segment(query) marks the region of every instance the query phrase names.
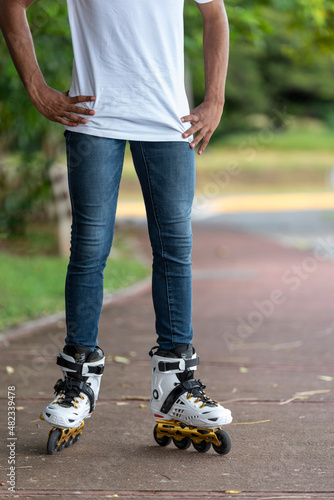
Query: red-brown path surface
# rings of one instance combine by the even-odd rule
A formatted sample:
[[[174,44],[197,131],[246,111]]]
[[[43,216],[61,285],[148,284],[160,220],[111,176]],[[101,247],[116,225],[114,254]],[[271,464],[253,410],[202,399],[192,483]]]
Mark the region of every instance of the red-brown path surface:
[[[16,386],[16,498],[59,499],[82,498],[231,498],[240,499],[267,498],[334,498],[334,433],[333,429],[334,329],[334,263],[323,244],[309,252],[284,247],[269,239],[217,225],[194,224],[193,274],[194,278],[194,344],[201,358],[198,376],[206,383],[208,395],[220,401],[233,412],[234,422],[227,428],[233,443],[231,453],[221,457],[212,450],[205,454],[198,453],[192,447],[185,451],[178,450],[172,444],[166,448],[158,447],[152,437],[154,422],[149,412],[150,374],[149,350],[155,343],[154,318],[149,285],[106,306],[102,313],[99,342],[108,357],[98,405],[79,442],[52,456],[46,455],[45,449],[49,425],[39,420],[39,412],[51,400],[53,384],[61,376],[54,357],[63,345],[64,325],[62,321],[3,341],[1,352],[1,422],[2,436],[0,496],[7,495],[7,387]],[[138,238],[143,251],[150,255],[147,236],[138,230]],[[130,364],[114,362],[114,355],[129,358]],[[14,373],[6,373],[5,366],[13,367]]]

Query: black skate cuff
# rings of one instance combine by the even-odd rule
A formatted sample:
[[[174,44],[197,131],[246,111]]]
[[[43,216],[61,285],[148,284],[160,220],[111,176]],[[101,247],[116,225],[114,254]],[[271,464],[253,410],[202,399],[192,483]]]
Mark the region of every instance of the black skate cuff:
[[[179,370],[183,372],[186,369],[191,368],[198,365],[199,363],[199,357],[197,356],[193,359],[182,359],[181,363],[183,360],[185,364],[185,368],[180,368],[180,362],[179,360],[175,361],[159,361],[158,366],[160,372],[166,372],[174,370]]]
[[[104,371],[104,365],[92,366],[88,366],[87,368],[87,363],[82,363],[84,364],[72,362],[65,359],[59,354],[57,356],[57,363],[58,365],[75,371],[81,375],[84,376],[89,376],[89,374],[93,374],[102,375]]]

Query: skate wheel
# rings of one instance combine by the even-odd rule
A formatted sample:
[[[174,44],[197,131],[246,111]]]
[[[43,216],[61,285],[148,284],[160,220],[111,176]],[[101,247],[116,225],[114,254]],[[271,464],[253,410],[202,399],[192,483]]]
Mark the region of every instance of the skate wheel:
[[[71,438],[65,443],[65,447],[68,447],[72,445],[74,440],[75,439]]]
[[[47,445],[47,453],[49,454],[53,454],[57,452],[59,448],[58,446],[57,448],[57,443],[59,440],[61,436],[62,432],[60,429],[57,428],[50,431],[48,440]]]
[[[231,444],[231,439],[229,435],[226,431],[222,430],[219,430],[215,432],[215,433],[217,437],[220,442],[220,445],[218,446],[214,444],[212,446],[216,453],[224,455],[225,454],[229,453],[232,443]]]
[[[193,446],[196,450],[197,451],[203,453],[207,452],[210,448],[211,447],[211,443],[203,440],[198,443],[194,442],[194,441],[192,442]]]
[[[76,443],[80,438],[81,434],[78,434],[74,439],[73,437],[73,441],[72,444]]]
[[[188,449],[191,445],[191,439],[187,437],[184,438],[180,440],[175,440],[177,439],[173,438],[173,442],[175,446],[179,449],[184,450]]]
[[[154,427],[153,434],[154,438],[158,445],[164,447],[169,445],[172,439],[172,438],[166,435],[162,437],[161,438],[157,436],[157,432],[158,424]]]
[[[58,446],[57,451],[62,451],[66,446],[66,442],[63,442]]]

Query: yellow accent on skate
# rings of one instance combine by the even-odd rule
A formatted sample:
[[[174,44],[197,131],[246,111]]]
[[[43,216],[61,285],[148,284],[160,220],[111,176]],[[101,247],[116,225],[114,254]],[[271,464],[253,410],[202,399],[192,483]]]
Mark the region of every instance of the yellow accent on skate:
[[[158,420],[157,418],[156,423],[157,421],[156,435],[158,439],[162,439],[165,436],[174,438],[176,441],[180,441],[186,437],[189,437],[193,442],[198,444],[203,441],[214,444],[219,447],[220,446],[220,442],[215,433],[216,430],[220,430],[222,427],[218,427],[210,429],[201,428],[193,426],[188,425],[176,420]]]
[[[84,420],[79,427],[62,429],[58,427],[55,426],[50,430],[49,435],[50,437],[51,432],[56,429],[58,429],[62,431],[59,439],[56,444],[57,449],[62,443],[66,443],[71,439],[73,439],[82,434],[84,427]]]

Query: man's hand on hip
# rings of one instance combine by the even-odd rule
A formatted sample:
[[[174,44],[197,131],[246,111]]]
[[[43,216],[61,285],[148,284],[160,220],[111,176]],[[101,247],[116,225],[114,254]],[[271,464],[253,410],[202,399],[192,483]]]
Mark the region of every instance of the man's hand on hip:
[[[79,124],[85,124],[89,121],[82,117],[78,116],[78,114],[85,115],[95,115],[95,111],[84,107],[75,106],[80,103],[95,101],[95,96],[82,96],[70,97],[68,92],[60,92],[46,85],[32,96],[30,95],[32,102],[39,112],[51,121],[57,122],[70,127],[75,127]]]
[[[197,134],[196,136],[190,144],[190,147],[195,148],[202,140],[202,142],[198,150],[199,155],[203,153],[220,121],[224,107],[219,105],[218,104],[205,101],[204,102],[192,110],[191,110],[190,114],[181,118],[181,122],[190,122],[192,126],[186,131],[182,135],[185,139],[195,133]]]

